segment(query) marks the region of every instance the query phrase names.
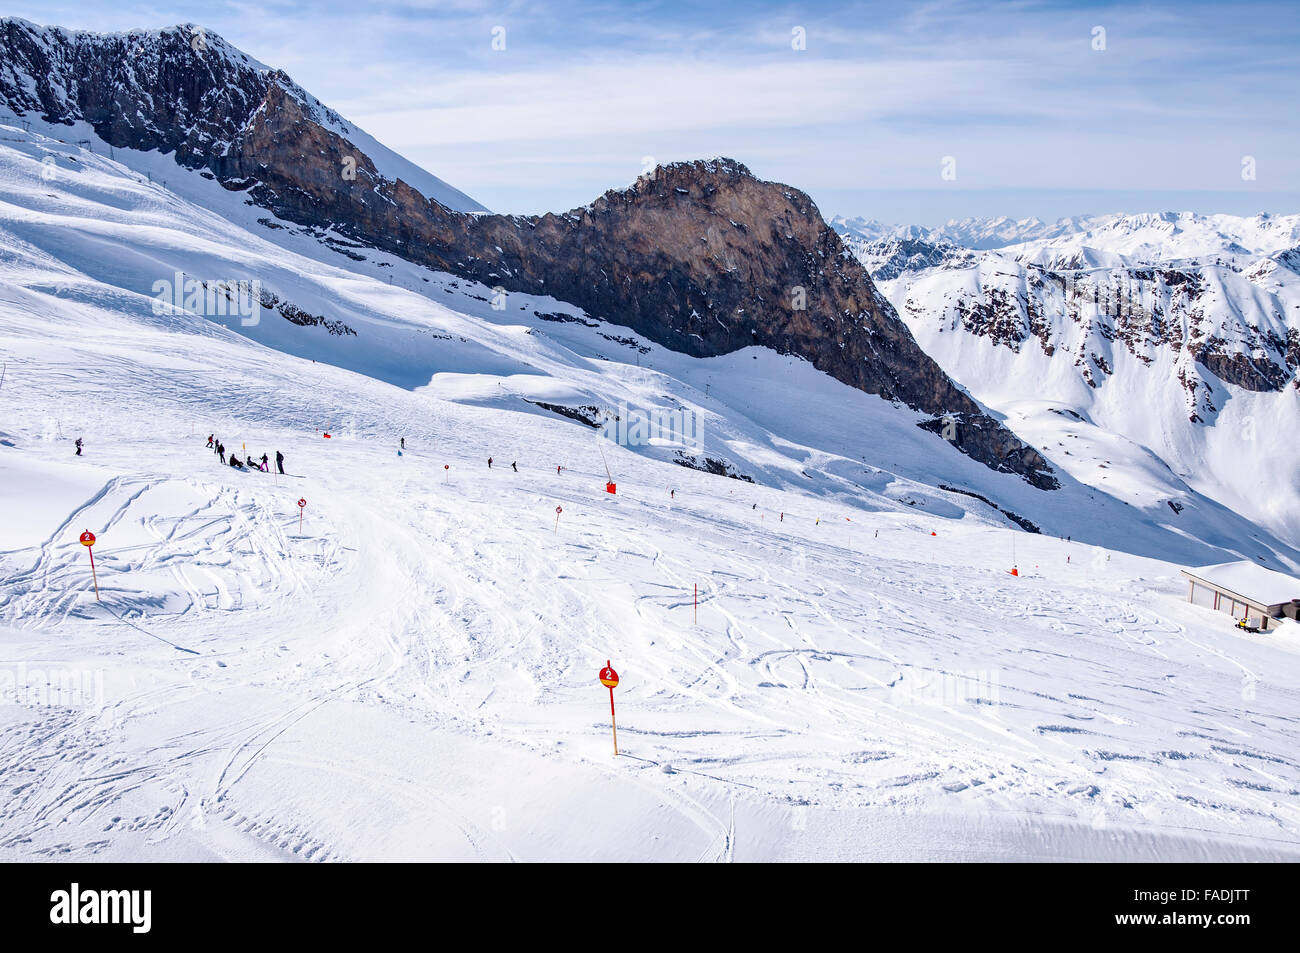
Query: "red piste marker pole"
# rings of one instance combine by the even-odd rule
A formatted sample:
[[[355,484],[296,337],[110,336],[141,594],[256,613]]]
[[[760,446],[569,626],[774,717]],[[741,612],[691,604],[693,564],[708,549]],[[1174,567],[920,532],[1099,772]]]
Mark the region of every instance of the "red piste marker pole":
[[[558,524],[560,515],[562,512],[562,507],[557,505],[556,510],[556,517],[555,532],[558,533]]]
[[[449,482],[449,465],[444,465],[444,482],[447,483]]]
[[[87,530],[81,534],[80,539],[81,544],[85,546],[89,555],[96,597],[97,601],[100,601],[100,597],[97,584],[97,576],[93,559],[93,546],[96,542],[96,538],[94,534]]]
[[[610,690],[611,723],[613,733],[614,753],[618,757],[616,725],[613,690],[619,683],[619,678],[617,674],[612,668],[609,659],[605,667],[599,673],[600,682]]]
[[[300,536],[302,531],[302,527],[303,511],[306,505],[306,501],[305,498],[300,498],[297,505],[299,506],[300,510]]]

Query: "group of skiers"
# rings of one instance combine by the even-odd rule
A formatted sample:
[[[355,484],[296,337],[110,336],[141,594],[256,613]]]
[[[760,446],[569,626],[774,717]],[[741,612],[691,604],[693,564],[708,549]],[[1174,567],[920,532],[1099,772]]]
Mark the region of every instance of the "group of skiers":
[[[251,455],[246,456],[245,460],[241,461],[238,455],[232,452],[229,456],[228,466],[240,470],[258,470],[262,472],[269,472],[269,458],[264,452],[259,461],[255,461]],[[213,435],[208,435],[207,448],[212,449],[219,458],[222,465],[227,465],[226,449],[223,443]],[[278,474],[284,474],[284,454],[277,450],[275,457]]]

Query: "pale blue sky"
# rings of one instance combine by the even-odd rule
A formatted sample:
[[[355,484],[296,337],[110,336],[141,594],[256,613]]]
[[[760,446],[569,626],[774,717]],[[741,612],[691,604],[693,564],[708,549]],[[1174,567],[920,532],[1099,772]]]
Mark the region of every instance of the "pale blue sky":
[[[756,174],[808,190],[824,212],[923,223],[969,214],[1056,215],[1172,208],[1243,213],[1300,211],[1300,15],[1291,4],[936,2],[911,5],[864,3],[445,2],[301,2],[93,2],[7,3],[6,13],[49,24],[103,31],[198,22],[268,64],[283,68],[303,86],[384,142],[495,210],[525,212],[570,208],[637,177],[644,163],[725,154],[746,163]],[[943,158],[954,158],[956,179],[941,178]],[[1256,179],[1242,180],[1245,156],[1254,157]],[[791,48],[796,26],[803,29],[807,49]],[[492,49],[496,27],[504,28],[505,50]]]

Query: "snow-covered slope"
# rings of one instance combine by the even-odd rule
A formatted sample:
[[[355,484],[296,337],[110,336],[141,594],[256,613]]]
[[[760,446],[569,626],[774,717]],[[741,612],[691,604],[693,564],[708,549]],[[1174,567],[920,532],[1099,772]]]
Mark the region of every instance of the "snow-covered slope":
[[[670,353],[552,300],[492,291],[280,221],[158,155],[107,157],[15,127],[1,127],[0,150],[0,645],[3,651],[0,768],[13,783],[0,806],[0,856],[133,858],[800,859],[1294,859],[1300,855],[1300,740],[1294,718],[1300,655],[1290,634],[1244,637],[1220,615],[1185,604],[1177,560],[1207,564],[1243,556],[1294,570],[1300,553],[1187,487],[1185,513],[1070,480],[1049,493],[977,464],[916,427],[917,415],[761,348],[703,360]],[[621,447],[536,402],[567,408],[683,407],[701,416],[705,456],[756,483],[675,467],[669,446]],[[154,283],[180,273],[207,283],[257,280],[273,300],[254,323],[154,305]],[[223,468],[203,445],[211,432],[242,455],[286,453],[288,476]],[[619,759],[612,758],[605,693],[594,677],[608,658],[619,671]],[[93,530],[102,601],[96,602],[79,533]],[[978,493],[1049,533],[1022,533],[1002,511],[966,493]],[[1134,466],[1121,471],[1146,491],[1166,476]],[[607,495],[601,447],[619,492]]]

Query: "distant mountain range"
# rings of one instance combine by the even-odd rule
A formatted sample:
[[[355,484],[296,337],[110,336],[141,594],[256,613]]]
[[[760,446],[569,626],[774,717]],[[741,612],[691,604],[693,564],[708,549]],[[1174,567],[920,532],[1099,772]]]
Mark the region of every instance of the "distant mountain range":
[[[846,242],[902,315],[925,350],[979,399],[1008,415],[1013,428],[1042,443],[1048,430],[1014,416],[1045,402],[1150,451],[1189,484],[1259,520],[1280,521],[1290,532],[1300,532],[1300,478],[1295,451],[1300,431],[1300,215],[1245,217],[1164,212],[1062,220],[1049,226],[1035,220],[967,220],[929,229],[836,221]]]

